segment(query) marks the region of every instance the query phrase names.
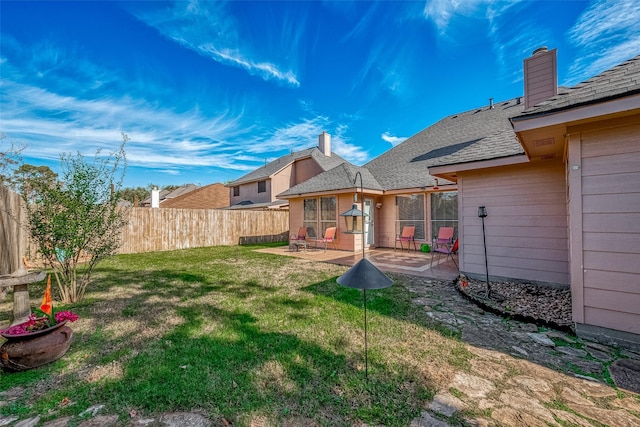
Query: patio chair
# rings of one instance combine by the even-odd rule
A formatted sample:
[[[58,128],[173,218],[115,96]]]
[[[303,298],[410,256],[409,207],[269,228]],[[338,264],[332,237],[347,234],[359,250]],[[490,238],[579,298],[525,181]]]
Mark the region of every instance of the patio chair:
[[[401,248],[403,251],[403,242],[407,242],[408,248],[409,253],[411,242],[413,242],[414,250],[418,250],[416,248],[414,236],[415,232],[415,226],[406,226],[402,228],[401,235],[396,236],[394,244],[394,252],[397,247],[397,243],[400,242]]]
[[[454,227],[441,227],[438,233],[438,237],[433,240],[432,249],[432,253],[430,263],[430,268],[437,253],[439,262],[441,254],[445,254],[447,258],[451,257],[458,270],[458,266],[453,256],[458,250],[458,239],[453,240],[454,231]]]
[[[317,248],[320,242],[324,244],[324,251],[326,251],[328,243],[332,243],[334,247],[334,249],[337,249],[335,242],[336,228],[337,227],[330,227],[326,229],[324,236],[322,239],[315,239],[315,247]]]
[[[303,227],[305,226],[299,228],[297,235],[291,235],[289,243],[290,249],[298,250],[300,247],[307,248],[307,239],[306,241],[307,233],[307,227]]]

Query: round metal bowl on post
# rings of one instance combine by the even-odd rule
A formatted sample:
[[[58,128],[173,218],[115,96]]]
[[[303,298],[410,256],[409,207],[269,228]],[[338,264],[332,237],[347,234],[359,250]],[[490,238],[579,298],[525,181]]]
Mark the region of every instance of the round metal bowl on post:
[[[362,232],[362,259],[353,266],[344,274],[337,279],[338,284],[348,287],[363,290],[364,308],[364,330],[365,352],[365,376],[368,380],[368,359],[367,336],[367,307],[366,290],[381,289],[390,287],[394,282],[388,277],[373,264],[369,260],[365,259],[365,251],[364,232]],[[358,171],[354,178],[354,186],[359,175],[360,178],[360,188],[363,202],[364,199],[362,175]],[[360,211],[362,219],[362,224],[364,224],[364,212]]]

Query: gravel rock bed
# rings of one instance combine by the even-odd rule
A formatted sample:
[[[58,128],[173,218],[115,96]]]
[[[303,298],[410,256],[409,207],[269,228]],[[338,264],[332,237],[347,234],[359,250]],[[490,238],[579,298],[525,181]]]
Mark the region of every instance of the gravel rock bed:
[[[533,323],[539,325],[567,331],[573,331],[573,326],[571,310],[571,296],[570,289],[560,289],[537,284],[510,281],[498,282],[490,282],[491,292],[491,298],[486,297],[486,282],[469,278],[462,275],[455,282],[456,288],[465,296],[484,309],[502,316]]]

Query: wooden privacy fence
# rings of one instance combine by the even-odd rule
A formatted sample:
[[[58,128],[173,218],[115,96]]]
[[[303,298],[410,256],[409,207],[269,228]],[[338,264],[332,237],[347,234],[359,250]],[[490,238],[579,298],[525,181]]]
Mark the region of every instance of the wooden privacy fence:
[[[22,267],[22,263],[21,258],[25,253],[28,243],[28,238],[27,234],[20,225],[26,220],[26,215],[22,205],[22,201],[21,197],[4,186],[0,185],[0,275],[9,274]]]
[[[289,232],[288,211],[256,211],[201,209],[147,208],[131,208],[128,217],[128,224],[123,231],[123,243],[117,252],[121,254],[137,253],[201,247],[287,241]]]
[[[289,241],[288,211],[255,211],[203,209],[147,208],[130,208],[127,215],[127,225],[123,230],[122,245],[116,253],[125,254],[213,246],[232,245]],[[22,255],[39,265],[36,245],[30,241],[28,234],[21,225],[26,222],[26,215],[19,195],[0,185],[0,275],[11,273],[22,266]]]

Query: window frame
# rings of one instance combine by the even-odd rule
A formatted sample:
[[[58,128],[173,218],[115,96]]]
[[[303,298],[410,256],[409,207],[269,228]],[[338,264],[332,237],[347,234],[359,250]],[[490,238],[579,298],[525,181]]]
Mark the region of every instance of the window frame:
[[[311,238],[322,238],[327,228],[333,227],[337,227],[337,221],[338,217],[337,210],[337,196],[318,196],[320,197],[303,198],[303,226],[307,227],[307,236]],[[328,209],[323,209],[324,203],[331,203],[334,205]],[[312,205],[314,205],[314,209],[306,209]]]
[[[263,193],[267,191],[266,188],[266,180],[262,180],[257,182],[257,192],[259,193]],[[262,185],[262,190],[261,188]]]
[[[397,195],[395,199],[396,211],[395,225],[396,235],[400,235],[403,227],[406,226],[416,226],[414,238],[417,240],[426,240],[426,215],[425,198],[423,193],[414,193],[416,194],[404,195]],[[407,203],[407,207],[403,208],[403,201],[407,199],[413,199],[418,200],[412,206]],[[416,213],[422,214],[412,218],[401,218],[402,214]]]

